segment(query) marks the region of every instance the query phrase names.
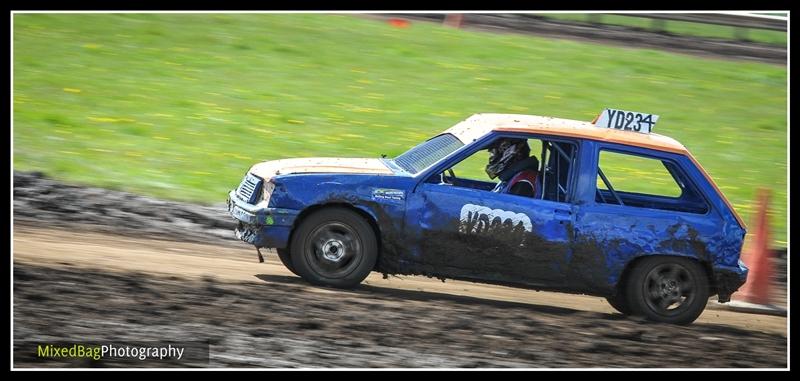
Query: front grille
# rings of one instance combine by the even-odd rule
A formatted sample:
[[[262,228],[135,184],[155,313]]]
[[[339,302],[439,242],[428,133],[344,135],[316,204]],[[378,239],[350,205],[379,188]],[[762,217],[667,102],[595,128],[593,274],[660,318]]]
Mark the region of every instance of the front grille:
[[[242,182],[237,190],[236,195],[242,200],[248,203],[253,204],[258,200],[259,192],[261,188],[262,180],[259,178],[249,173],[248,173]]]

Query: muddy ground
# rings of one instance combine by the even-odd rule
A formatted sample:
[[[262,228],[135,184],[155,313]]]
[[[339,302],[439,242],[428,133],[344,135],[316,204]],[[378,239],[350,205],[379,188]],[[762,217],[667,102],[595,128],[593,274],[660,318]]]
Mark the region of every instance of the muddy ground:
[[[127,341],[208,340],[211,345],[210,361],[176,365],[227,367],[654,367],[786,367],[786,337],[709,324],[684,327],[646,323],[614,314],[580,311],[571,309],[367,286],[357,290],[320,293],[293,276],[260,275],[264,283],[224,282],[210,278],[198,281],[140,273],[114,273],[98,269],[40,266],[19,264],[14,267],[15,366],[93,366],[92,361],[39,361],[32,357],[34,343],[58,340],[123,342]]]
[[[224,194],[220,196],[220,203],[210,206],[155,199],[126,192],[68,184],[51,179],[39,172],[25,172],[15,171],[13,187],[14,222],[33,226],[68,227],[81,230],[113,233],[132,236],[144,236],[193,242],[208,242],[221,243],[238,241],[233,232],[236,225],[233,219],[227,214]]]
[[[787,367],[786,318],[707,309],[694,325],[683,327],[649,323],[616,314],[602,298],[533,291],[453,281],[443,282],[423,277],[382,277],[374,272],[357,291],[340,291],[310,286],[278,264],[274,253],[267,253],[267,263],[259,264],[251,247],[238,241],[221,226],[227,223],[222,207],[197,206],[156,200],[112,191],[69,186],[38,176],[15,173],[13,307],[14,367],[118,366],[306,367],[677,367]],[[96,363],[91,361],[37,360],[32,356],[36,344],[54,342],[157,342],[207,340],[210,344],[210,359],[183,363]],[[177,207],[178,217],[168,215]]]

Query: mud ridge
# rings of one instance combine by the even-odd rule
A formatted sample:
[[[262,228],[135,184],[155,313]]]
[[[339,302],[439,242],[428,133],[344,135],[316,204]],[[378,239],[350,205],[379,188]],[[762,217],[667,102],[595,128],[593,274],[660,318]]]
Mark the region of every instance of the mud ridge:
[[[211,206],[155,199],[126,192],[67,184],[51,179],[39,172],[26,172],[14,171],[13,222],[27,225],[61,227],[67,226],[86,230],[135,236],[144,236],[181,241],[209,243],[219,243],[225,241],[237,241],[234,231],[236,224],[228,214],[224,203]],[[222,194],[219,199],[224,202],[226,195]]]
[[[300,282],[290,282],[282,277],[258,276],[263,283],[238,283],[211,278],[189,279],[130,272],[114,273],[99,269],[15,264],[14,269],[14,367],[98,367],[90,361],[38,360],[33,357],[33,344],[55,340],[80,342],[89,338],[98,342],[207,340],[210,344],[210,359],[177,366],[312,368],[321,367],[429,367],[602,367],[667,368],[786,367],[786,337],[700,323],[686,327],[649,323],[616,315],[434,293],[414,293],[414,298],[405,297],[408,291],[366,285],[352,291],[321,292]],[[115,366],[156,366],[152,363]]]

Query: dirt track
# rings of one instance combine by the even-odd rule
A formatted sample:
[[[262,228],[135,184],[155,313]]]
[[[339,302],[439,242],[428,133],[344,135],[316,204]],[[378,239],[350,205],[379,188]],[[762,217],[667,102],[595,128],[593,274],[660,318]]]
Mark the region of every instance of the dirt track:
[[[362,287],[351,292],[310,287],[279,264],[271,253],[263,265],[256,262],[255,252],[244,244],[206,245],[121,237],[97,233],[42,229],[17,225],[14,232],[14,325],[15,367],[93,365],[52,360],[42,363],[25,356],[31,343],[52,340],[170,340],[205,339],[211,342],[211,362],[191,364],[195,366],[324,367],[776,367],[786,367],[786,318],[708,309],[693,326],[682,327],[648,323],[617,315],[601,298],[531,291],[417,277],[382,279],[378,273],[370,276]]]

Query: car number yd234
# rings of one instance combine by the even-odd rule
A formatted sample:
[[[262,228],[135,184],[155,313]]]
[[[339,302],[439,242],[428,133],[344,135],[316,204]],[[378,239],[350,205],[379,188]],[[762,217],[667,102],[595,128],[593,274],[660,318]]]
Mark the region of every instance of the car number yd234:
[[[648,114],[621,110],[609,109],[605,109],[596,121],[594,126],[604,128],[608,128],[646,133],[650,133],[658,119],[658,115]]]

